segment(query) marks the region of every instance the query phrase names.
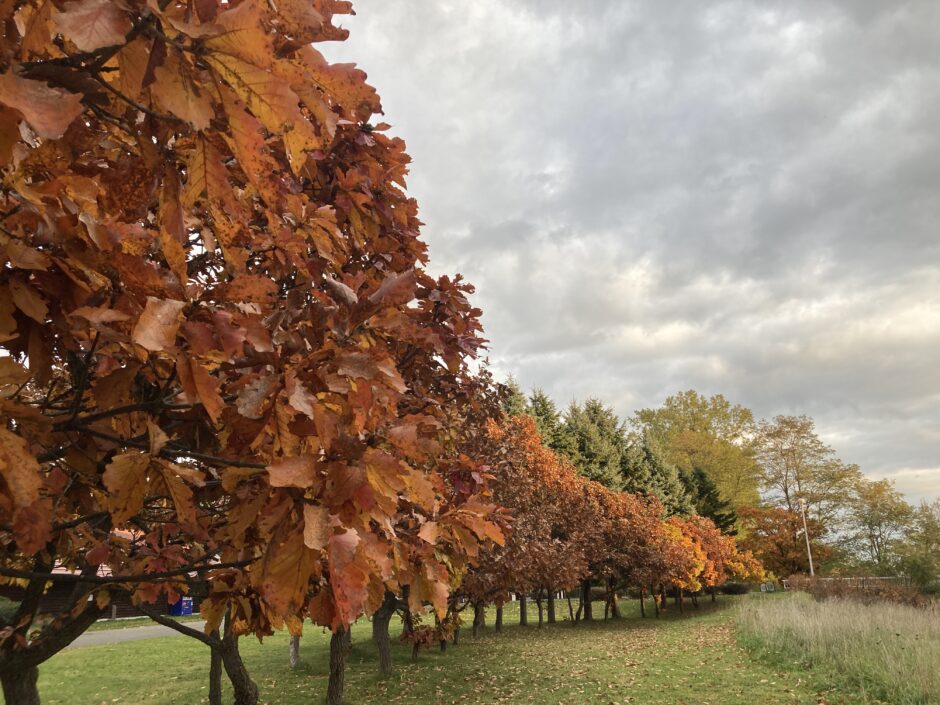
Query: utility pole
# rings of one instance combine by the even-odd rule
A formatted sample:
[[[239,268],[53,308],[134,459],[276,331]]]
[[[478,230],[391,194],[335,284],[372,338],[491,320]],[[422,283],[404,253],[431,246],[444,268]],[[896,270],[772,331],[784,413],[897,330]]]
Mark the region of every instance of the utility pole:
[[[811,577],[814,577],[814,567],[813,560],[807,526],[805,510],[806,505],[805,500],[801,497],[799,501],[801,511],[806,547],[809,563],[809,573]]]

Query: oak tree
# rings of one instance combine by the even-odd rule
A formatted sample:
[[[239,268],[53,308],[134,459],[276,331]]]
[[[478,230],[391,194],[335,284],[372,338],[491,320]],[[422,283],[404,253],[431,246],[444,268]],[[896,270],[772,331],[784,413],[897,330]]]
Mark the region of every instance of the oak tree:
[[[351,6],[338,0],[125,2],[12,0],[0,5],[0,249],[6,265],[0,277],[2,423],[0,434],[2,576],[28,581],[17,619],[0,635],[0,676],[5,682],[30,669],[13,703],[35,698],[35,667],[92,622],[114,588],[129,591],[142,604],[186,589],[194,577],[209,587],[201,608],[212,633],[227,614],[231,636],[286,627],[297,634],[306,615],[340,635],[357,616],[377,610],[387,589],[409,585],[412,604],[443,609],[450,589],[482,543],[501,540],[476,462],[456,451],[459,416],[452,408],[465,380],[466,361],[481,347],[479,313],[466,299],[472,288],[459,277],[430,277],[415,202],[403,192],[409,160],[402,142],[371,118],[382,111],[377,94],[353,65],[329,63],[313,45],[346,37],[332,20]],[[56,566],[74,576],[75,606],[27,642],[23,635],[37,616],[39,591]],[[435,551],[432,525],[450,550]]]

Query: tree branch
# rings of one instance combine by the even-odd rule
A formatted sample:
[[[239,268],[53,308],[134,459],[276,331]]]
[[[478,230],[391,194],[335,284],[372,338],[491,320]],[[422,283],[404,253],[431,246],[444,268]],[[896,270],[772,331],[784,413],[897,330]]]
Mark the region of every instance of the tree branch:
[[[187,636],[197,639],[211,648],[216,648],[221,645],[219,641],[201,631],[185,625],[165,615],[161,615],[150,606],[141,604],[136,607],[154,621]]]
[[[150,582],[183,576],[193,573],[199,574],[214,570],[244,567],[253,563],[255,559],[213,564],[202,566],[191,566],[174,570],[143,574],[118,575],[106,576],[84,576],[79,574],[26,571],[0,567],[0,575],[4,576],[31,580],[36,579],[41,579],[53,582],[78,583],[88,583],[96,585],[105,585],[132,582]]]

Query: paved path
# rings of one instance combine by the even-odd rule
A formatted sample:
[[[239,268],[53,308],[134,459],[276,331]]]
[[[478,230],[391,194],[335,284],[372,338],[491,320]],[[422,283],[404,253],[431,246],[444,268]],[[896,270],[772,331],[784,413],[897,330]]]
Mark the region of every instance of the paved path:
[[[73,648],[114,644],[125,642],[172,636],[182,636],[179,632],[161,625],[121,628],[88,632],[82,634],[66,648]],[[204,629],[204,622],[200,621],[185,622],[186,626],[200,630]]]

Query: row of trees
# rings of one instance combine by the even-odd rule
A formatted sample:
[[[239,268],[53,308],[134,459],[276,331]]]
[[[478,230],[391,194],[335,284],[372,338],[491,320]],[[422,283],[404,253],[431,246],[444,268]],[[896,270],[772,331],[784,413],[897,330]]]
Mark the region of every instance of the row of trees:
[[[817,567],[826,571],[908,575],[923,587],[936,587],[940,574],[940,500],[913,508],[887,480],[869,480],[856,465],[842,462],[835,451],[818,437],[813,420],[805,416],[779,416],[759,422],[748,408],[731,403],[721,395],[706,397],[690,390],[667,398],[661,407],[641,410],[624,423],[611,408],[595,399],[572,403],[562,415],[549,397],[537,390],[526,399],[515,385],[513,409],[533,413],[549,444],[572,460],[584,474],[614,488],[654,492],[668,510],[681,514],[693,511],[711,518],[722,530],[740,532],[743,544],[780,577],[809,570],[800,507],[804,507]]]
[[[501,427],[491,423],[484,456],[495,461],[491,488],[495,501],[512,512],[512,530],[505,544],[484,550],[485,557],[472,569],[454,597],[474,605],[478,621],[484,604],[502,605],[510,592],[522,596],[520,620],[528,621],[524,599],[531,596],[536,602],[540,626],[545,606],[548,623],[555,622],[555,593],[580,588],[579,611],[576,615],[568,601],[571,620],[592,619],[592,584],[602,585],[606,602],[606,615],[619,616],[617,596],[629,588],[640,595],[656,596],[654,603],[657,615],[666,590],[675,591],[681,609],[683,592],[712,591],[731,577],[759,579],[763,571],[750,554],[739,552],[733,538],[721,532],[710,519],[697,515],[683,516],[669,512],[652,492],[630,493],[612,489],[581,474],[568,458],[545,445],[532,416],[521,414],[510,417]]]

